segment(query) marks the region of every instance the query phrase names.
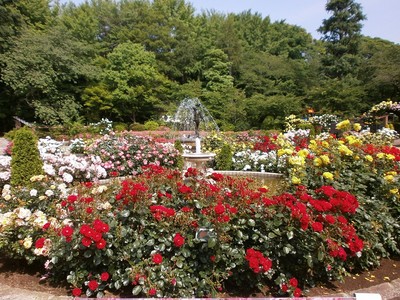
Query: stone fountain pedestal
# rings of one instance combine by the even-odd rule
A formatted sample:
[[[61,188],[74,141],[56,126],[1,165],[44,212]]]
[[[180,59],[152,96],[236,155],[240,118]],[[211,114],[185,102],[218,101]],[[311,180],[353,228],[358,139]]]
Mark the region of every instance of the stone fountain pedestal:
[[[198,137],[194,139],[195,148],[195,152],[193,153],[186,153],[182,154],[182,156],[184,160],[184,168],[185,170],[189,168],[190,167],[195,168],[202,171],[206,171],[207,163],[212,160],[213,160],[216,154],[214,153],[205,153],[201,152],[201,139]]]
[[[191,168],[195,168],[202,171],[205,171],[207,167],[208,162],[213,160],[216,154],[214,153],[184,153],[186,154],[182,154],[182,156],[184,160],[184,170],[185,170],[191,167]]]

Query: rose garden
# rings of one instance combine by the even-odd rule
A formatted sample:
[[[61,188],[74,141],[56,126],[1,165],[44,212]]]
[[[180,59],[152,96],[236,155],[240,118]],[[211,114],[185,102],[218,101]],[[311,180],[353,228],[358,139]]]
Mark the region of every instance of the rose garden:
[[[179,142],[177,133],[170,130],[154,131],[147,134],[125,131],[113,131],[112,124],[106,120],[69,139],[43,137],[37,140],[36,134],[26,127],[7,133],[11,142],[4,155],[0,157],[0,253],[11,258],[23,258],[28,263],[43,264],[43,274],[52,282],[69,284],[71,295],[102,297],[107,291],[146,297],[206,297],[222,295],[228,291],[257,291],[270,296],[307,296],[307,289],[317,284],[341,279],[350,272],[375,268],[382,258],[399,254],[400,220],[399,168],[400,150],[392,145],[398,132],[385,128],[372,133],[366,125],[339,119],[329,114],[304,120],[288,116],[285,132],[209,132],[202,135],[202,147],[204,151],[216,153],[215,160],[203,169],[183,168],[182,154],[189,150]],[[281,173],[281,180],[275,182],[247,177],[245,171]],[[383,103],[370,110],[396,108],[396,103]],[[242,171],[239,176],[224,175],[225,170]],[[335,135],[329,132],[335,122]]]

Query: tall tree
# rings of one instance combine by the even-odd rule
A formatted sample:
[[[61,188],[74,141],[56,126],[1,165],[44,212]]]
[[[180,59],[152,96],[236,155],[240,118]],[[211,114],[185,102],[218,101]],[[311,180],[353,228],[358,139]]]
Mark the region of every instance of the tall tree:
[[[349,74],[355,74],[359,61],[358,53],[361,36],[362,21],[366,18],[362,12],[362,8],[360,4],[353,0],[329,0],[326,5],[326,10],[333,15],[323,21],[322,26],[317,30],[323,34],[322,38],[325,42],[326,53],[322,61],[324,65],[326,75],[332,78],[341,78]]]
[[[101,81],[97,86],[86,89],[84,97],[86,101],[85,105],[97,109],[110,113],[113,118],[122,121],[143,122],[152,117],[157,116],[162,105],[162,100],[167,93],[167,88],[170,83],[166,77],[160,73],[157,67],[157,62],[154,53],[145,50],[143,46],[129,42],[118,45],[107,57],[107,60]]]
[[[55,27],[48,31],[39,31],[32,29],[27,30],[14,42],[14,46],[5,54],[0,56],[0,61],[3,65],[2,80],[12,91],[17,100],[12,105],[25,116],[33,112],[38,120],[49,125],[69,122],[79,116],[79,97],[86,80],[96,73],[89,64],[91,59],[91,49],[81,43],[59,28]]]
[[[45,29],[52,20],[52,12],[49,5],[50,1],[48,0],[0,0],[0,55],[10,50],[15,42],[22,33],[30,28],[41,30]],[[9,129],[13,123],[11,117],[17,113],[17,106],[14,104],[18,102],[18,97],[15,96],[13,90],[4,83],[3,76],[4,62],[3,64],[0,58],[0,131],[5,131]]]
[[[395,101],[400,101],[400,45],[384,40],[377,38],[371,39],[373,38],[364,37],[361,44],[360,53],[363,59],[360,68],[361,69],[360,78],[367,89],[368,101],[370,106],[371,106],[389,98]]]

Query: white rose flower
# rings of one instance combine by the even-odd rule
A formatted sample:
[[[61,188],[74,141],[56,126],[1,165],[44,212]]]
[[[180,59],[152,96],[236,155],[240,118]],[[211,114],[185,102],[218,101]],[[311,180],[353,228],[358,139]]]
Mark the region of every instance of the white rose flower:
[[[54,194],[55,193],[51,190],[46,190],[45,195],[49,197],[53,196]]]
[[[32,197],[36,197],[38,192],[36,189],[32,189],[31,191],[30,189],[30,196]]]
[[[30,249],[32,245],[32,238],[30,237],[28,237],[24,239],[23,244],[24,248],[26,249]]]
[[[71,183],[73,180],[73,176],[71,174],[67,173],[63,173],[62,177],[64,182]]]

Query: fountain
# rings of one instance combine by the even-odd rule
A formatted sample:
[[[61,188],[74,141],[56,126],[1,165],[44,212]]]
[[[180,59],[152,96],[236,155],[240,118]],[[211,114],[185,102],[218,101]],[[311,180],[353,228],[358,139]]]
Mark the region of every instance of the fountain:
[[[198,98],[186,98],[180,104],[174,117],[174,126],[176,130],[184,132],[183,137],[179,139],[184,146],[189,146],[192,150],[194,147],[194,151],[190,152],[186,152],[182,154],[184,161],[184,169],[191,167],[204,170],[208,161],[214,159],[216,153],[202,152],[201,147],[201,132],[220,131],[216,123],[207,109],[203,106]]]

